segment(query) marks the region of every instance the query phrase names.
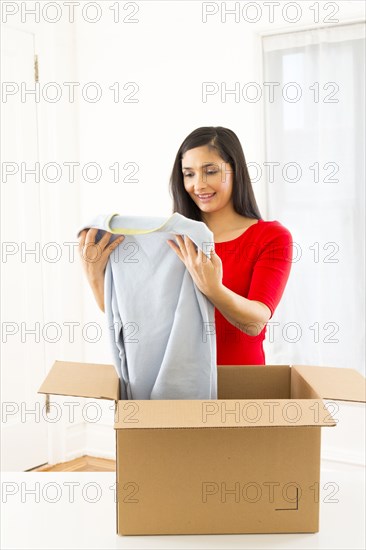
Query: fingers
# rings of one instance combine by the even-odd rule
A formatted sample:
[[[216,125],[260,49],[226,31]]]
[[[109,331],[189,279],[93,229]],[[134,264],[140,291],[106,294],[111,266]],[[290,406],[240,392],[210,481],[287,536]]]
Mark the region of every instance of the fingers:
[[[98,231],[98,229],[96,228],[90,228],[87,232],[85,242],[84,244],[86,245],[95,244],[95,237]]]
[[[180,247],[172,240],[168,240],[166,241],[172,250],[173,250],[183,263],[184,263],[184,258],[181,251]]]
[[[184,235],[184,238],[180,238],[181,245],[180,245],[183,251],[184,252],[189,255],[193,258],[197,258],[201,261],[203,260],[203,256],[204,256],[203,252],[198,245],[197,248],[195,244],[187,235]]]
[[[120,243],[124,240],[125,236],[123,235],[121,235],[114,240],[108,245],[107,243],[107,245],[103,251],[102,254],[108,256],[112,253],[115,248],[117,248]],[[109,239],[111,234],[109,234],[108,240],[109,242]]]
[[[98,242],[102,248],[103,249],[106,247],[109,241],[112,234],[112,233],[105,231],[103,235],[99,241]]]
[[[79,252],[83,259],[89,261],[93,261],[96,259],[93,254],[95,245],[97,248],[97,250],[100,249],[100,241],[97,243],[95,243],[95,238],[99,228],[89,228],[91,229],[86,229],[81,232],[79,238]],[[100,255],[103,250],[101,247]],[[90,245],[91,247],[91,253],[90,250]],[[90,253],[91,257],[89,258]]]
[[[97,255],[101,256],[104,255],[108,257],[111,252],[124,240],[125,236],[123,235],[118,237],[108,246],[112,233],[105,231],[103,235],[99,241],[95,244],[95,238],[99,228],[90,228],[82,231],[79,236],[79,250],[85,259],[86,250],[91,246],[92,248],[97,247]],[[96,260],[93,256],[92,261]]]
[[[99,230],[98,228],[89,228],[91,229],[86,229],[81,232],[79,236],[79,244],[81,248],[87,245],[99,245],[103,251],[106,246],[109,242],[112,233],[105,231],[103,235],[97,243],[95,243],[95,238]]]
[[[82,231],[81,231],[78,239],[79,243],[79,248],[84,246],[85,242],[86,235],[88,230],[86,229]]]
[[[176,237],[178,241],[179,248],[184,252],[191,251],[191,252],[195,252],[195,250],[192,242],[188,236],[186,235],[178,235],[177,233]]]

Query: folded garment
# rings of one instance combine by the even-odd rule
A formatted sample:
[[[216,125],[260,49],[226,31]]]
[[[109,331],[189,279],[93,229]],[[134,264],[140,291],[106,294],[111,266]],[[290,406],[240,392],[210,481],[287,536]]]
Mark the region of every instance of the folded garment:
[[[214,306],[198,288],[184,264],[165,241],[169,239],[174,240],[174,235],[186,235],[209,257],[210,251],[214,246],[214,236],[205,223],[187,218],[176,212],[168,218],[141,216],[124,216],[114,213],[98,215],[82,226],[77,233],[78,238],[82,229],[99,228],[95,240],[96,244],[106,231],[112,233],[110,243],[122,234],[126,237],[110,255],[105,271],[104,294],[105,312],[112,353],[112,360],[120,379],[120,399],[217,399],[217,380],[216,343]]]

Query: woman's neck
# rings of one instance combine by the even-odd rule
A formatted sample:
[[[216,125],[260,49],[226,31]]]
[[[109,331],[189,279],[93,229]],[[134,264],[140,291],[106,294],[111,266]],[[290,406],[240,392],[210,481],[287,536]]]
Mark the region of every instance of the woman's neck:
[[[204,221],[209,228],[215,235],[219,235],[229,231],[234,231],[238,229],[245,228],[246,224],[250,224],[252,220],[233,211],[223,212],[223,210],[218,210],[220,211],[204,213],[203,217]]]

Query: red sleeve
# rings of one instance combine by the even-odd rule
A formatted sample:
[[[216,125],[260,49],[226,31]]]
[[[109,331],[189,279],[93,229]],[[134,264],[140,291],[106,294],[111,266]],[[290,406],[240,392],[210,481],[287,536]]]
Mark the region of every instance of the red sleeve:
[[[289,276],[292,263],[293,253],[293,243],[292,236],[288,229],[281,225],[281,226],[272,229],[272,234],[266,235],[265,241],[261,243],[261,247],[259,251],[258,258],[254,266],[249,291],[247,298],[253,300],[259,301],[268,306],[271,311],[271,318],[282,296]]]

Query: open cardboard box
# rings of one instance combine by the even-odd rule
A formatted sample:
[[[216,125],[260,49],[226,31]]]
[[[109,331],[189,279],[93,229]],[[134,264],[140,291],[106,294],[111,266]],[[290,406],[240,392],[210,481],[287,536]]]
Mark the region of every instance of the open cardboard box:
[[[354,369],[296,365],[218,366],[218,400],[119,400],[119,378],[112,365],[56,361],[39,389],[40,393],[115,400],[115,410],[117,505],[116,530],[119,535],[277,533],[315,532],[319,529],[321,427],[335,427],[337,419],[332,416],[321,399],[366,402],[365,378]]]

